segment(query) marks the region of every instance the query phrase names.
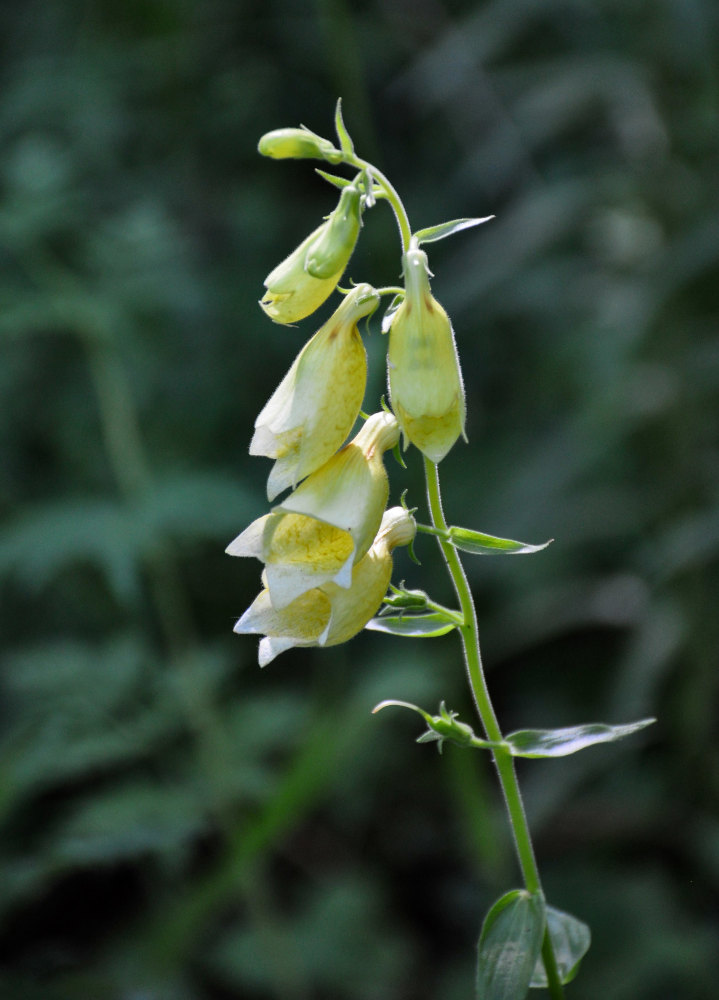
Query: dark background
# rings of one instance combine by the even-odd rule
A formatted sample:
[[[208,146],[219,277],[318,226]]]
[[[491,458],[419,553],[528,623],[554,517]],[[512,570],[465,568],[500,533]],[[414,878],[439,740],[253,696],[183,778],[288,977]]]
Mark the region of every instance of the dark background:
[[[490,763],[482,755],[415,745],[421,720],[399,711],[370,716],[372,705],[389,696],[471,713],[455,637],[419,642],[366,633],[339,649],[289,652],[260,673],[254,640],[230,631],[258,588],[258,563],[225,557],[223,547],[265,508],[266,460],[247,456],[253,418],[328,309],[290,330],[272,325],[256,305],[266,273],[329,212],[336,198],[307,163],[275,163],[256,156],[256,141],[268,128],[303,123],[328,136],[337,95],[360,152],[386,170],[403,195],[415,229],[457,216],[496,214],[496,221],[430,248],[434,292],[453,318],[467,386],[469,446],[459,443],[442,466],[449,521],[529,542],[557,539],[538,556],[467,560],[477,601],[489,679],[505,729],[658,716],[659,724],[625,743],[519,769],[550,902],[589,922],[595,940],[569,996],[591,1000],[714,1000],[719,986],[719,757],[717,747],[719,512],[719,155],[719,6],[711,0],[366,0],[206,0],[32,0],[0,8],[0,462],[0,628],[3,651],[0,711],[0,995],[9,1000],[468,1000],[476,937],[487,906],[519,881]],[[384,284],[399,280],[398,243],[388,208],[371,211],[347,276]],[[421,540],[421,568],[399,555],[395,577],[451,601],[433,542]],[[404,488],[425,517],[417,454],[406,473],[389,457],[393,503]],[[366,408],[374,409],[384,386],[383,342],[375,322]]]

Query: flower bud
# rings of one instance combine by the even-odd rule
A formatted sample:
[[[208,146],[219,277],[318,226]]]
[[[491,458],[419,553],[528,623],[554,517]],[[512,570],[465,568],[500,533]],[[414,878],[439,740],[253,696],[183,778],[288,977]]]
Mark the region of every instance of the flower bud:
[[[386,511],[375,541],[366,554],[354,567],[350,586],[347,590],[331,583],[307,591],[283,608],[276,607],[269,589],[264,589],[235,625],[234,632],[263,634],[259,649],[259,664],[263,667],[284,650],[297,646],[335,645],[346,641],[361,631],[382,604],[392,574],[392,551],[397,545],[410,543],[415,534],[415,521],[406,509],[397,507]]]
[[[331,142],[304,128],[282,128],[265,133],[258,142],[258,150],[262,155],[276,159],[293,158],[301,159],[306,158],[324,159],[334,163],[341,161],[341,151],[335,149]]]
[[[267,456],[276,460],[268,478],[267,491],[270,500],[289,486],[293,486],[325,463],[343,443],[355,423],[365,391],[367,364],[365,351],[357,326],[358,320],[374,312],[380,297],[370,285],[362,284],[351,290],[334,313],[307,343],[276,390],[255,421],[255,432],[250,445],[250,454]]]
[[[460,435],[464,435],[465,411],[464,392],[452,327],[446,312],[431,294],[427,256],[419,248],[411,248],[404,257],[405,298],[392,317],[388,355],[389,387],[392,407],[401,425],[406,449],[408,440],[434,462],[439,462],[446,455]]]
[[[336,287],[349,261],[356,243],[360,227],[361,194],[352,184],[342,189],[338,205],[334,212],[315,230],[283,261],[269,274],[264,283],[267,290],[260,302],[261,307],[273,321],[284,324],[294,323],[309,315],[322,305]]]
[[[372,415],[351,442],[308,478],[270,514],[256,520],[229,545],[226,551],[231,555],[252,556],[264,561],[268,589],[276,610],[285,607],[306,591],[330,582],[345,588],[351,585],[353,567],[369,549],[376,537],[388,496],[388,481],[382,458],[384,451],[396,445],[399,435],[398,424],[393,415],[383,412]]]
[[[358,238],[361,214],[361,192],[353,184],[343,188],[338,205],[327,221],[318,237],[308,246],[305,265],[307,272],[317,278],[328,278],[340,268],[344,270]]]

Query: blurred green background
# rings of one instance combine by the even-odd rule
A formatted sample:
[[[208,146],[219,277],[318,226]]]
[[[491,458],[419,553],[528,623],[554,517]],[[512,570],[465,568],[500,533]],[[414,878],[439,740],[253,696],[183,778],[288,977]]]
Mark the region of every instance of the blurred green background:
[[[306,163],[263,162],[254,149],[262,131],[301,122],[327,135],[338,94],[359,150],[386,170],[404,196],[415,229],[457,216],[496,214],[496,221],[431,248],[435,294],[453,316],[468,392],[470,446],[459,443],[442,467],[448,518],[486,532],[554,545],[532,558],[467,560],[478,605],[490,682],[505,729],[658,716],[657,726],[622,744],[519,769],[550,901],[591,923],[595,942],[569,995],[588,1000],[715,1000],[719,986],[719,754],[717,744],[719,613],[719,6],[712,0],[239,0],[26,1],[0,10],[0,399],[0,632],[2,636],[0,779],[0,996],[9,1000],[467,1000],[472,994],[474,948],[483,913],[518,878],[491,767],[482,755],[415,745],[422,725],[407,713],[369,714],[378,699],[394,697],[471,712],[454,636],[422,643],[366,633],[338,650],[289,652],[260,673],[254,640],[230,631],[258,588],[258,563],[226,558],[223,547],[265,508],[266,461],[246,454],[254,417],[319,319],[289,330],[271,325],[256,305],[265,275],[333,207],[334,195]],[[397,238],[388,208],[372,211],[347,276],[386,284],[398,280]],[[395,577],[451,601],[431,539],[419,542],[420,568],[399,555]],[[393,503],[404,488],[424,512],[419,462],[405,472],[389,458]],[[374,323],[367,407],[374,408],[384,386],[383,341]]]

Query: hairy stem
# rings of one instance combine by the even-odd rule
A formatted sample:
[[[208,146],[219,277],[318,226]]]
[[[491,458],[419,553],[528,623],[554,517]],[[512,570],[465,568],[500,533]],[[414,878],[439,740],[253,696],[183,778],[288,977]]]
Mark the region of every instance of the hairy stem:
[[[480,653],[477,615],[467,577],[457,551],[445,536],[448,529],[442,507],[438,466],[425,456],[424,463],[429,507],[433,525],[439,532],[437,539],[449,571],[465,622],[459,629],[462,642],[468,679],[478,713],[486,738],[494,742],[501,742],[503,737],[489,694]],[[513,760],[507,753],[492,751],[508,813],[518,859],[527,890],[536,894],[542,894],[541,881]],[[551,996],[557,1000],[564,997],[550,938],[546,931],[542,949],[542,955],[547,975]]]

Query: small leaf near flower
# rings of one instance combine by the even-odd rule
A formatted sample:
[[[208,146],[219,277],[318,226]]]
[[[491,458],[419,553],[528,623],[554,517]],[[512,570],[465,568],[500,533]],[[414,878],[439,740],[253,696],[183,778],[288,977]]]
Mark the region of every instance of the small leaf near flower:
[[[348,186],[354,182],[347,178],[332,174],[316,167],[315,172],[329,183],[334,186],[340,189]]]
[[[416,638],[423,638],[438,637],[446,634],[456,628],[456,623],[449,620],[439,612],[425,615],[402,615],[395,617],[377,617],[370,620],[365,627],[370,630],[388,633],[393,635]]]
[[[437,241],[465,229],[479,225],[491,220],[496,217],[493,215],[481,218],[463,218],[454,220],[421,230],[415,234],[413,238],[418,246],[424,243]]]
[[[343,120],[342,111],[342,102],[340,97],[337,102],[335,114],[335,126],[342,150],[345,154],[352,156],[354,153],[354,145],[350,137]]]
[[[551,730],[524,730],[515,732],[505,737],[507,748],[512,756],[530,758],[546,758],[566,756],[596,744],[615,741],[640,731],[657,720],[648,718],[636,722],[622,725],[590,724]]]
[[[480,555],[493,554],[526,554],[540,551],[545,548],[551,543],[552,539],[542,544],[531,544],[509,539],[501,538],[457,526],[453,526],[448,529],[449,541],[458,549],[467,553]]]

